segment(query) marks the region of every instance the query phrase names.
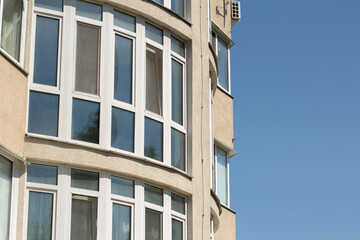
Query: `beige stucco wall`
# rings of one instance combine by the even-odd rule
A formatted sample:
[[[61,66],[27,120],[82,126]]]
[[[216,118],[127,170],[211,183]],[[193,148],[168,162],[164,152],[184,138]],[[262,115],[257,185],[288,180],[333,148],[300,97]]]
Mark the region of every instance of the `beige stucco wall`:
[[[0,87],[1,91],[0,96],[0,144],[6,148],[19,156],[23,156],[23,142],[25,130],[26,111],[27,101],[27,79],[24,73],[2,54],[0,54]]]
[[[211,2],[211,19],[214,24],[230,38],[231,38],[231,1],[229,0],[210,0]],[[224,9],[226,9],[227,14],[224,14]]]
[[[236,232],[235,217],[235,213],[224,207],[221,209],[223,210],[221,215],[220,216],[220,222],[217,230],[215,233],[215,239],[224,240],[235,240],[236,238]]]
[[[233,98],[218,88],[215,92],[214,96],[213,107],[214,135],[215,139],[225,144],[230,148],[233,148]]]

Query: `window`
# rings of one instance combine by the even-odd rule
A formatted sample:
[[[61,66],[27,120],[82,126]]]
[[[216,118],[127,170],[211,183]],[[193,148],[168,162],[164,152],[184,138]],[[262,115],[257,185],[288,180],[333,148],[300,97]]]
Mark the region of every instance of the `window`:
[[[229,64],[230,59],[229,55],[230,53],[229,49],[229,45],[213,31],[212,36],[211,43],[216,52],[218,59],[218,65],[219,69],[218,78],[218,84],[221,88],[230,93],[230,62]]]
[[[11,162],[2,156],[0,154],[0,187],[1,191],[0,198],[0,207],[1,205],[0,212],[0,239],[7,239],[9,238],[10,222],[10,214],[12,186],[12,162]]]
[[[186,18],[186,0],[153,0],[153,1],[166,7],[170,9],[179,15],[183,18]]]
[[[24,10],[23,4],[23,0],[0,0],[0,47],[14,59],[18,62],[20,62],[22,35],[21,37],[23,24],[22,22],[23,8]]]
[[[210,240],[214,240],[215,239],[214,236],[214,218],[211,214],[210,223]]]
[[[221,203],[227,206],[229,205],[228,196],[229,198],[228,171],[228,157],[227,152],[216,146],[215,149],[215,157],[216,165],[215,163],[216,173],[216,191],[217,195],[220,200]]]
[[[71,5],[66,1],[36,0],[34,4],[34,27],[31,54],[27,132],[31,135],[66,141],[80,145],[96,147],[113,151],[120,154],[129,153],[171,166],[183,171],[187,171],[186,156],[187,152],[186,143],[186,48],[185,43],[165,30],[145,21],[144,19],[126,14],[110,7],[79,0],[73,0]]]
[[[107,238],[115,239],[134,240],[134,235],[143,232],[148,239],[157,240],[161,239],[186,240],[186,199],[168,190],[141,182],[116,176],[103,172],[94,172],[85,170],[75,169],[68,166],[51,166],[32,163],[27,166],[27,192],[28,200],[27,223],[25,235],[29,239],[43,239],[47,240],[60,239],[71,239],[82,240]],[[141,213],[137,219],[135,212]],[[1,172],[7,168],[0,168]]]

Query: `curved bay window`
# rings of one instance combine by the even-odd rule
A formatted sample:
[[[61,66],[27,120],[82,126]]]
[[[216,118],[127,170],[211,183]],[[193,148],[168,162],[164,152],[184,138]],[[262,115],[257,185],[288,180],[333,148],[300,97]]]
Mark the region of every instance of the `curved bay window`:
[[[32,59],[30,69],[30,85],[27,131],[31,135],[66,141],[82,145],[95,147],[147,158],[155,163],[160,162],[186,172],[186,77],[185,44],[167,31],[147,22],[143,19],[122,12],[107,5],[103,5],[77,0],[34,0],[32,45]]]

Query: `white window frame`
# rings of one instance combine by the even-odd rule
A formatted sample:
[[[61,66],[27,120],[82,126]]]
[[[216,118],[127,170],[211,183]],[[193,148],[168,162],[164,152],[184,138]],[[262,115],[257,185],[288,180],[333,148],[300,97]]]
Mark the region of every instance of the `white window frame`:
[[[224,91],[229,94],[231,94],[231,77],[230,60],[230,46],[228,42],[223,38],[221,38],[217,32],[213,29],[212,32],[213,33],[215,34],[215,46],[213,46],[216,53],[217,58],[218,56],[219,46],[218,39],[220,38],[227,46],[227,60],[228,70],[227,68],[228,76],[228,87],[229,89],[227,90],[220,85],[219,82],[219,77],[217,77],[217,86]],[[219,70],[220,72],[220,69]]]
[[[58,133],[57,137],[28,132],[29,110],[29,103],[27,114],[26,132],[30,136],[59,141],[110,151],[121,154],[145,159],[156,164],[171,167],[171,127],[185,135],[185,171],[175,168],[181,172],[187,172],[187,133],[186,58],[179,55],[171,50],[171,33],[159,27],[163,32],[163,45],[159,44],[145,37],[145,27],[146,23],[144,18],[134,16],[136,32],[132,32],[114,25],[114,11],[123,12],[106,4],[102,4],[102,21],[97,21],[76,15],[76,0],[64,0],[63,12],[56,11],[34,6],[32,16],[33,20],[31,44],[31,53],[29,81],[29,91],[36,91],[59,96]],[[76,26],[78,21],[84,23],[100,27],[100,61],[99,74],[100,88],[99,95],[92,95],[75,91],[75,84]],[[55,87],[33,83],[34,65],[36,22],[37,15],[59,19],[58,74],[57,86]],[[133,40],[133,48],[132,105],[114,99],[114,70],[115,38],[116,34]],[[72,111],[74,98],[100,104],[99,127],[99,144],[72,139],[71,135],[72,129]],[[162,105],[163,115],[159,116],[146,110],[146,86],[146,44],[149,44],[161,50],[163,55],[162,78],[163,90]],[[112,107],[114,107],[134,113],[134,153],[112,147],[111,140]],[[173,122],[171,118],[171,80],[171,64],[172,58],[183,65],[183,125]],[[158,161],[144,156],[144,146],[145,116],[163,124],[163,162]]]
[[[173,219],[183,222],[183,240],[187,240],[187,200],[184,196],[185,202],[185,214],[179,213],[171,209],[171,195],[172,191],[168,189],[163,189],[163,206],[156,205],[145,201],[145,183],[138,180],[134,180],[134,198],[119,195],[111,193],[111,177],[116,175],[106,172],[99,172],[89,169],[75,167],[62,165],[58,166],[57,185],[35,183],[26,181],[26,192],[24,214],[23,239],[26,239],[27,235],[28,209],[30,191],[49,193],[54,194],[53,211],[52,239],[70,239],[71,233],[71,219],[72,195],[79,195],[97,198],[97,239],[112,240],[112,226],[113,204],[118,204],[131,207],[131,240],[143,240],[145,237],[145,213],[146,209],[156,211],[162,213],[162,235],[163,239],[171,239],[171,224]],[[71,169],[84,170],[99,173],[99,191],[89,190],[71,187]],[[27,171],[24,176],[27,180]]]
[[[215,168],[215,177],[216,181],[214,182],[216,183],[215,190],[217,196],[218,194],[218,184],[217,167],[216,169],[217,163],[217,150],[218,148],[225,152],[226,152],[226,175],[227,173],[226,180],[227,198],[227,202],[226,204],[222,203],[224,205],[228,207],[230,207],[230,184],[229,179],[230,181],[229,172],[230,174],[229,167],[229,152],[225,149],[215,144],[214,149],[214,156],[215,162],[214,160]]]
[[[19,180],[20,175],[19,166],[20,162],[19,164],[18,156],[16,156],[12,153],[7,150],[0,145],[0,155],[7,160],[12,163],[12,172],[11,183],[10,204],[9,229],[9,240],[16,240],[17,226],[18,204]]]
[[[22,5],[21,24],[20,42],[19,57],[19,61],[17,60],[0,47],[0,52],[7,56],[13,63],[21,68],[25,67],[24,66],[25,48],[26,41],[26,37],[27,15],[28,1],[26,0],[19,0],[22,1]],[[1,40],[2,23],[3,7],[4,3],[3,5],[4,0],[0,0],[0,42]]]

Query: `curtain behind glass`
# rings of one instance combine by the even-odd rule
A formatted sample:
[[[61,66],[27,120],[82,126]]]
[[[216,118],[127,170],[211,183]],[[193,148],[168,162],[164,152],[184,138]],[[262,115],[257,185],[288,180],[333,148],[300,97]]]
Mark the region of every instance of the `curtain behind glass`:
[[[130,231],[131,227],[131,207],[113,203],[113,216],[112,235],[112,239],[115,240],[129,240],[131,239],[131,235]]]
[[[1,47],[9,54],[18,61],[19,61],[21,29],[22,7],[22,0],[4,0],[2,21],[1,36]]]
[[[7,239],[8,239],[9,229],[10,207],[11,194],[12,172],[12,163],[0,155],[0,192],[1,190],[0,199],[0,240]]]
[[[227,205],[228,203],[228,194],[227,175],[227,153],[224,151],[218,148],[216,148],[217,166],[216,165],[217,173],[217,196],[218,196],[221,203]]]
[[[35,192],[30,192],[29,195],[28,218],[28,223],[27,240],[52,240],[52,224],[53,202],[53,194],[49,193]]]
[[[71,240],[96,240],[97,224],[97,198],[82,196],[74,195],[72,199],[72,204],[71,227]]]

